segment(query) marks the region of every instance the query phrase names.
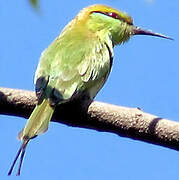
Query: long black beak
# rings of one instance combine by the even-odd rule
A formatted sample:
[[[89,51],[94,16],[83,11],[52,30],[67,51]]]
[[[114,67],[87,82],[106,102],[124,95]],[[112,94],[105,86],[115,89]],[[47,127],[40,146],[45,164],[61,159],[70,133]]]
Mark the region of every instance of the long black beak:
[[[134,35],[144,35],[155,36],[167,39],[171,40],[175,40],[172,38],[158,33],[153,33],[152,31],[148,30],[144,30],[138,27],[135,27],[135,25],[133,31],[134,29]]]

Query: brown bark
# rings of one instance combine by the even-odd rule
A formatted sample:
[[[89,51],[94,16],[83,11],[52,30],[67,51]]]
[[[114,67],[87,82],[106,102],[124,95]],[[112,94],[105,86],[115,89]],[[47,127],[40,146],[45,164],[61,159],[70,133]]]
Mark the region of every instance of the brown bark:
[[[156,144],[177,150],[179,150],[179,123],[169,120],[158,117],[144,112],[139,109],[135,108],[122,107],[100,102],[94,101],[86,108],[82,107],[77,104],[73,103],[64,104],[57,107],[52,120],[53,121],[76,127],[88,128],[93,129],[98,131],[111,132],[119,135],[120,136],[129,137],[133,139],[140,140],[154,144]],[[36,102],[36,97],[34,92],[23,90],[4,88],[0,88],[0,114],[5,114],[14,116],[18,116],[28,118],[34,107]]]

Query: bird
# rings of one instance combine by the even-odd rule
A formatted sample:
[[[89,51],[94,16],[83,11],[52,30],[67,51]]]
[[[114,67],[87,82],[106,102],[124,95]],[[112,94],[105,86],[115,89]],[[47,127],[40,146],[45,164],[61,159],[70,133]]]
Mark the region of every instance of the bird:
[[[37,99],[37,103],[24,128],[19,132],[18,137],[22,142],[22,143],[7,175],[11,175],[14,167],[19,157],[20,159],[16,176],[21,174],[21,168],[27,145],[31,139],[47,131],[49,123],[56,107],[62,104],[78,99],[86,99],[93,100],[106,81],[111,70],[114,54],[113,50],[115,46],[125,43],[134,35],[150,35],[172,40],[171,38],[161,34],[152,32],[152,31],[143,29],[134,25],[132,17],[126,13],[106,5],[99,4],[95,4],[82,9],[72,21],[67,24],[60,34],[51,44],[51,45],[42,52],[35,74],[34,82]]]

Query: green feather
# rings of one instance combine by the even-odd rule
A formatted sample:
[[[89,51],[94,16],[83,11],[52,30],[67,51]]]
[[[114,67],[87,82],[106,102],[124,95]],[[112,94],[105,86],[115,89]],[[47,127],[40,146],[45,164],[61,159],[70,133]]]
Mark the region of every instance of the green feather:
[[[48,128],[48,125],[50,121],[54,111],[54,109],[50,104],[48,99],[44,99],[41,104],[38,104],[35,108],[28,120],[24,129],[19,133],[18,138],[22,140],[26,139],[30,139],[40,134],[45,132]]]
[[[73,20],[65,27],[60,36],[55,39],[52,43],[42,54],[35,75],[34,81],[36,88],[36,94],[38,99],[38,103],[28,120],[23,130],[19,133],[19,137],[22,141],[22,144],[8,174],[10,175],[19,155],[21,154],[18,174],[19,175],[23,158],[25,153],[25,149],[30,139],[44,132],[48,129],[48,126],[56,105],[72,100],[74,98],[81,98],[84,94],[92,100],[105,83],[111,69],[113,54],[113,45],[122,43],[128,39],[132,34],[132,32],[131,20],[126,14],[120,13],[116,10],[106,6],[100,5],[95,5],[81,11],[75,19]],[[104,14],[114,12],[119,15],[119,19],[114,18]],[[99,13],[100,10],[103,13]]]

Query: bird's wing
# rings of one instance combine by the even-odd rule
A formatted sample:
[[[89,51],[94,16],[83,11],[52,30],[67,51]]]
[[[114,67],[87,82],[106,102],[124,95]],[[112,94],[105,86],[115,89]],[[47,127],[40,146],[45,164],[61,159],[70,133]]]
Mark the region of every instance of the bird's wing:
[[[41,94],[41,92],[46,92],[47,96],[49,96],[53,99],[59,101],[69,100],[73,95],[90,87],[90,86],[94,86],[93,82],[96,82],[108,74],[110,69],[111,64],[110,60],[112,60],[112,45],[108,46],[106,43],[102,43],[99,41],[84,41],[81,45],[80,41],[64,43],[59,41],[56,39],[52,44],[52,45],[48,47],[42,55],[41,59],[36,72],[35,78],[36,90],[37,94]],[[48,94],[51,93],[51,95]]]

